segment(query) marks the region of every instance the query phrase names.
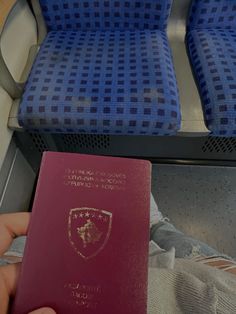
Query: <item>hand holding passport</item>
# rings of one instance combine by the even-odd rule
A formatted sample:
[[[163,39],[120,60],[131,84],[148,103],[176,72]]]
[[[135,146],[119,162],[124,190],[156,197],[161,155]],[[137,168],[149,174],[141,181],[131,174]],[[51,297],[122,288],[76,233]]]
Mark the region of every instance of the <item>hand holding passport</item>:
[[[11,312],[13,314],[26,314],[36,308],[50,306],[59,314],[75,314],[79,313],[98,314],[118,313],[129,314],[145,314],[147,310],[147,281],[148,259],[150,191],[151,168],[149,162],[138,160],[70,154],[54,153],[44,153],[38,182],[25,252],[14,303]]]
[[[0,240],[1,238],[0,247],[0,257],[4,254],[10,246],[15,237],[25,235],[27,231],[30,218],[30,214],[26,213],[19,213],[17,214],[6,214],[0,216]],[[14,295],[20,270],[20,263],[14,265],[10,265],[6,267],[1,267],[0,272],[0,314],[7,314],[9,305],[10,297]],[[54,310],[47,308],[41,308],[28,314],[55,314]]]

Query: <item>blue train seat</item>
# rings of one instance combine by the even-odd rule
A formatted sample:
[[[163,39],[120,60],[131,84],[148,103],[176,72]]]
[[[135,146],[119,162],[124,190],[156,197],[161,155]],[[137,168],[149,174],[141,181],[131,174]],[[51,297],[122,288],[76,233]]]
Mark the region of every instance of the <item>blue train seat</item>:
[[[181,118],[178,91],[166,30],[171,8],[172,0],[143,0],[129,1],[121,0],[117,1],[59,0],[40,0],[43,15],[48,29],[48,33],[41,47],[34,64],[22,97],[18,116],[19,124],[26,130],[36,132],[137,135],[175,135],[180,128]]]
[[[191,7],[188,22],[186,42],[188,47],[189,55],[201,96],[207,126],[213,136],[236,137],[236,2],[231,0],[194,0]]]

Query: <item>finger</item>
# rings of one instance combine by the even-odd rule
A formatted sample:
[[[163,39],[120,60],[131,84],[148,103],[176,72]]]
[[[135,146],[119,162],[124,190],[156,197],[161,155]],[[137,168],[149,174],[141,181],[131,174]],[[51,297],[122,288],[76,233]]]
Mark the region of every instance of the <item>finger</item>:
[[[26,235],[27,233],[29,223],[30,219],[30,214],[28,213],[18,213],[16,214],[8,214],[0,215],[0,256],[5,252],[6,252],[9,247],[14,239],[18,236]]]
[[[6,314],[8,313],[9,297],[9,296],[5,288],[5,286],[3,282],[0,277],[0,288],[1,294],[0,309],[0,313],[2,314]]]
[[[39,309],[29,313],[30,314],[55,314],[57,313],[53,310],[49,308],[43,308]]]
[[[5,290],[6,290],[9,296],[13,296],[15,293],[20,271],[21,263],[17,263],[15,264],[8,265],[6,266],[0,267],[0,275],[5,286]]]
[[[0,314],[4,314],[8,313],[8,306],[10,297],[14,295],[15,293],[18,279],[20,270],[20,265],[22,264],[12,264],[14,265],[3,266],[5,267],[0,267],[0,292],[1,296],[0,305]]]

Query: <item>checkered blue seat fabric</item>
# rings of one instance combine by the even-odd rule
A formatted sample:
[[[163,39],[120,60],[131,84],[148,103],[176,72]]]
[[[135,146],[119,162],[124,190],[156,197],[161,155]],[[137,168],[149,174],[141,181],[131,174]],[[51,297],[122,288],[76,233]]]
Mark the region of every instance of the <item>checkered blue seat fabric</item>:
[[[172,2],[172,0],[98,0],[94,1],[90,0],[40,0],[43,14],[49,31],[68,30],[80,30],[84,31],[105,30],[130,30],[137,29],[141,30],[146,29],[156,29],[165,30],[166,28]]]
[[[39,130],[47,132],[66,132],[124,134],[172,135],[179,129],[180,119],[177,88],[167,37],[164,32],[153,30],[141,31],[72,32],[68,31],[50,32],[40,51],[29,78],[20,108],[19,121],[22,126],[35,131]]]
[[[190,58],[195,74],[202,100],[206,123],[213,136],[231,137],[236,137],[236,1],[228,0],[199,0],[193,2],[190,12],[187,37],[187,44]]]
[[[235,29],[236,25],[236,0],[193,0],[190,10],[188,24],[188,30],[199,29],[217,29],[221,28],[226,29]]]
[[[23,128],[35,132],[68,133],[140,135],[175,135],[180,128],[181,119],[178,92],[171,54],[165,29],[170,7],[170,1],[136,1],[132,2],[122,1],[101,1],[104,5],[101,10],[110,2],[111,13],[121,3],[127,10],[129,2],[141,12],[145,8],[144,4],[148,4],[147,9],[165,8],[157,21],[149,21],[149,27],[143,29],[145,25],[138,19],[137,25],[132,21],[130,29],[116,29],[116,20],[111,18],[109,23],[113,23],[110,30],[104,29],[106,22],[99,31],[92,22],[91,16],[86,21],[78,18],[78,25],[71,19],[73,27],[68,27],[67,23],[61,16],[60,25],[53,22],[56,26],[56,30],[50,30],[39,52],[26,85],[21,104],[18,117],[19,123]],[[48,12],[53,8],[53,4],[46,6],[47,3],[53,3],[60,6],[60,12],[66,15],[68,10],[62,11],[64,3],[71,3],[69,12],[73,12],[73,4],[78,3],[74,15],[78,14],[81,5],[92,10],[92,6],[97,9],[98,1],[77,1],[41,1],[43,9]],[[163,30],[158,29],[158,23],[162,24]],[[59,14],[58,9],[53,16]],[[124,21],[121,28],[126,25]]]

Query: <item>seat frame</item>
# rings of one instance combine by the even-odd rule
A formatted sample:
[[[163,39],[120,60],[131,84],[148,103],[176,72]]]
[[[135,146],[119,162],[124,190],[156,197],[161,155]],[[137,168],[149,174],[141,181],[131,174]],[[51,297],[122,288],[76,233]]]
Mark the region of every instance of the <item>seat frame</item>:
[[[180,136],[207,136],[209,132],[205,125],[201,102],[195,81],[192,74],[192,70],[189,62],[185,44],[186,26],[186,21],[191,0],[174,0],[167,30],[169,40],[172,51],[174,65],[179,89],[182,118],[182,123],[181,128],[177,135]],[[38,0],[33,0],[32,4],[38,27],[38,45],[37,49],[40,49],[40,45],[47,35],[47,31],[42,13]],[[16,99],[12,107],[8,124],[11,129],[19,131],[23,131],[21,127],[19,126],[17,116],[20,102]],[[36,56],[33,52],[29,58],[29,64],[28,68],[30,69],[32,65],[32,62]]]
[[[143,136],[121,136],[73,134],[66,135],[62,134],[34,134],[26,132],[18,126],[17,116],[19,104],[19,100],[15,99],[9,119],[9,127],[18,132],[14,132],[14,139],[35,170],[38,168],[43,150],[62,151],[67,151],[94,154],[138,157],[147,158],[155,162],[172,162],[182,164],[204,164],[225,165],[236,166],[236,138],[220,138],[206,137],[209,133],[205,125],[201,103],[196,84],[194,80],[185,45],[186,23],[189,7],[192,0],[174,0],[170,19],[168,25],[168,36],[172,50],[178,84],[179,86],[182,115],[182,127],[177,136],[171,137]],[[39,10],[36,15],[38,26],[38,49],[47,34],[43,18]],[[39,1],[35,0],[34,4]]]

